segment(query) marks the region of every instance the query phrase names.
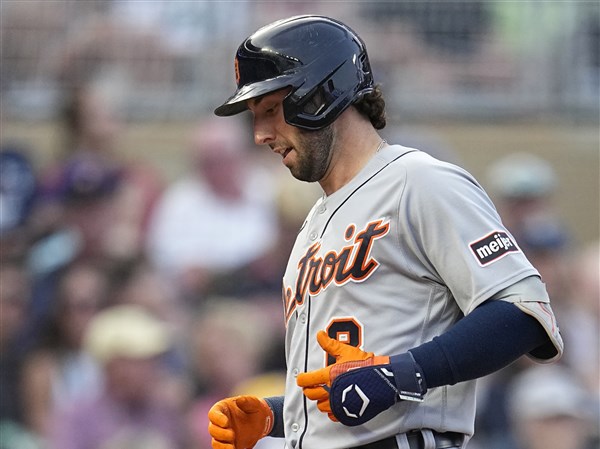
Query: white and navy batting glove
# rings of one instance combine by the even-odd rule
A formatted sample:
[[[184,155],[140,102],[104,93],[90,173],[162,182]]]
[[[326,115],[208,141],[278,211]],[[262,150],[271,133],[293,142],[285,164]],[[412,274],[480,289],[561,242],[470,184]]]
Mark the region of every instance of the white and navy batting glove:
[[[363,424],[401,400],[422,401],[427,388],[420,368],[410,352],[394,356],[380,356],[329,337],[325,331],[318,331],[317,336],[318,343],[329,356],[335,358],[335,363],[319,369],[299,374],[296,380],[297,385],[302,388],[303,394],[310,400],[316,402],[316,407],[333,421],[352,426]]]
[[[329,393],[329,400],[332,413],[338,421],[347,426],[357,426],[365,423],[392,406],[400,400],[422,402],[426,391],[425,383],[419,368],[410,352],[392,357],[389,364],[381,365],[375,365],[349,370],[339,375],[333,380]]]

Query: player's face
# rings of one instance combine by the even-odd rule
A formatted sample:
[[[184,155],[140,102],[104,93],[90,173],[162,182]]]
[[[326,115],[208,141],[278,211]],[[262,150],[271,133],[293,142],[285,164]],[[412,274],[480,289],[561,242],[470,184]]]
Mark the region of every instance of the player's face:
[[[275,152],[282,156],[284,165],[288,167],[293,176],[302,181],[313,182],[321,180],[326,174],[330,164],[335,136],[333,127],[329,126],[317,131],[307,131],[288,124],[285,120],[282,101],[288,93],[290,89],[283,89],[264,96],[249,100],[248,107],[254,115],[254,137],[257,145],[268,145]]]

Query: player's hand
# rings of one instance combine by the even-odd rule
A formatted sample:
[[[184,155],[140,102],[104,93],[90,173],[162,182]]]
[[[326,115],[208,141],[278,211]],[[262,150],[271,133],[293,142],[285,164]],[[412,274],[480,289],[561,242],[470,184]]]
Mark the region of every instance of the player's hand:
[[[265,400],[254,396],[237,396],[224,399],[214,404],[208,413],[209,423],[208,430],[212,438],[212,445],[213,449],[252,449],[258,441],[269,434],[273,425],[273,412]]]
[[[427,390],[420,368],[409,352],[394,357],[378,356],[339,342],[328,337],[324,332],[320,332],[317,337],[319,343],[326,352],[336,358],[336,363],[325,368],[297,375],[297,384],[303,388],[303,392],[307,398],[317,401],[317,407],[333,421],[338,421],[347,426],[362,425],[401,400],[421,402]]]
[[[385,356],[376,356],[371,352],[365,352],[358,348],[331,338],[323,331],[319,331],[317,335],[317,341],[324,351],[335,358],[336,363],[327,367],[310,372],[299,374],[297,378],[297,385],[303,388],[303,393],[308,399],[317,401],[317,406],[319,410],[328,415],[331,420],[338,421],[338,419],[333,412],[330,403],[330,389],[335,379],[341,374],[358,368],[389,363],[389,357]]]

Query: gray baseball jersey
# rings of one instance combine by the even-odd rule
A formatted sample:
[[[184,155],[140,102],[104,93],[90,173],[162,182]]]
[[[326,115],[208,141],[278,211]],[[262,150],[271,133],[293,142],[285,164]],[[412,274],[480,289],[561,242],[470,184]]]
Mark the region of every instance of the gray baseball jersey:
[[[332,337],[380,355],[400,354],[443,333],[464,315],[501,290],[527,277],[539,275],[504,227],[491,201],[471,175],[459,167],[439,161],[420,151],[395,145],[378,152],[352,181],[330,196],[319,199],[310,212],[297,237],[283,280],[283,294],[286,324],[286,342],[287,376],[284,411],[286,446],[291,449],[337,449],[353,447],[418,428],[473,433],[475,410],[475,381],[430,389],[422,403],[401,401],[362,426],[349,427],[333,422],[303,395],[296,383],[296,374],[321,368],[332,362],[318,345],[315,334],[323,328]],[[522,309],[542,322],[560,354],[562,346],[546,297],[539,302],[521,305]]]

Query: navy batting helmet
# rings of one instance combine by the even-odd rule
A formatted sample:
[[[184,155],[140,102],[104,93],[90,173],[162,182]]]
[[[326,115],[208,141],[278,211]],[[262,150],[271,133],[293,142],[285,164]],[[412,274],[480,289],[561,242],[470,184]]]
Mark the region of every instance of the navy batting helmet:
[[[237,89],[231,97],[214,111],[217,116],[229,116],[247,110],[246,101],[286,87],[292,87],[283,102],[284,116],[287,123],[307,130],[318,130],[330,124],[349,106],[373,90],[373,78],[365,46],[360,37],[345,24],[327,17],[307,15],[293,17],[275,22],[260,29],[245,40],[238,48],[235,59],[235,70]]]

